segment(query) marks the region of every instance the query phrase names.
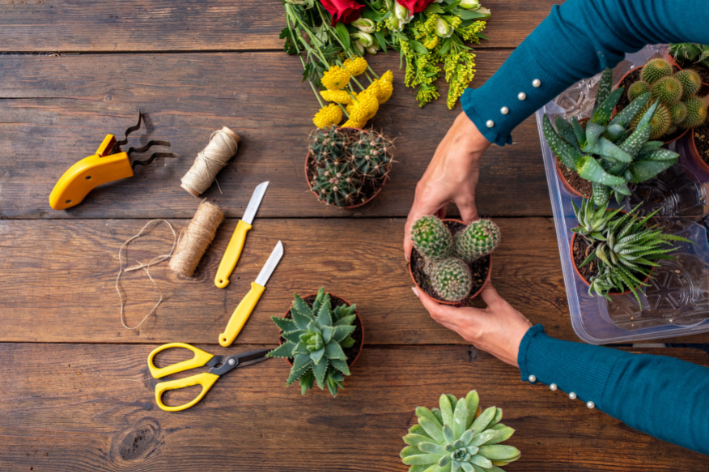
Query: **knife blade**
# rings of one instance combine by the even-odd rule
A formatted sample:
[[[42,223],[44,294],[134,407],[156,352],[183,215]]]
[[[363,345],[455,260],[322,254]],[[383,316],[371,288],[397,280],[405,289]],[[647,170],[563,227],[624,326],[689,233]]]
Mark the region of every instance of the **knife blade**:
[[[255,282],[252,282],[250,290],[237,307],[231,317],[224,332],[219,334],[219,342],[221,346],[226,347],[230,346],[234,341],[242,329],[265,290],[266,285],[281,259],[284,253],[284,249],[281,241],[278,242],[258,276]]]
[[[269,185],[269,180],[258,185],[255,189],[245,212],[242,218],[238,223],[220,263],[218,270],[215,277],[215,285],[219,288],[225,288],[229,283],[229,278],[237,264],[245,242],[247,232],[252,229],[252,223],[257,211]]]

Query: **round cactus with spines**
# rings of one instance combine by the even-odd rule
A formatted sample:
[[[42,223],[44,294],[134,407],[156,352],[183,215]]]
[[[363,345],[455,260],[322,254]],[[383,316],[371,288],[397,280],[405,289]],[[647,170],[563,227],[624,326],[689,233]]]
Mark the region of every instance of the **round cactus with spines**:
[[[650,61],[643,67],[641,74],[641,79],[651,85],[664,77],[668,77],[672,75],[673,71],[672,65],[667,61],[663,59],[658,58]]]
[[[650,85],[646,82],[641,80],[634,83],[629,87],[627,94],[628,98],[631,102],[642,95],[651,91]]]
[[[486,219],[480,219],[472,223],[463,230],[458,232],[454,237],[455,243],[455,254],[464,261],[471,262],[491,253],[497,246],[500,240],[500,231],[496,224],[490,220]]]
[[[434,216],[429,215],[421,218],[414,223],[411,230],[411,239],[416,249],[426,261],[433,261],[449,257],[453,252],[453,238],[449,230],[443,221]]]
[[[696,97],[691,97],[684,102],[687,107],[687,116],[680,126],[684,128],[695,128],[705,123],[707,119],[707,104],[701,99],[695,96]]]
[[[681,82],[673,76],[663,77],[654,83],[651,90],[653,99],[660,100],[661,103],[668,106],[679,102],[683,94],[683,88]]]
[[[433,261],[429,274],[431,285],[438,296],[443,300],[450,302],[458,302],[464,299],[469,294],[472,287],[472,276],[468,265],[462,260],[454,257]]]
[[[697,94],[701,87],[701,79],[699,75],[696,71],[690,69],[686,69],[676,73],[674,76],[682,85],[683,91],[682,99],[686,99]]]
[[[686,105],[682,102],[678,102],[669,107],[669,109],[673,125],[677,125],[683,122],[686,118],[688,113]],[[672,134],[672,132],[668,131],[668,134]]]
[[[650,122],[652,130],[650,137],[651,140],[658,139],[665,135],[673,123],[671,114],[669,109],[666,105],[660,104]]]

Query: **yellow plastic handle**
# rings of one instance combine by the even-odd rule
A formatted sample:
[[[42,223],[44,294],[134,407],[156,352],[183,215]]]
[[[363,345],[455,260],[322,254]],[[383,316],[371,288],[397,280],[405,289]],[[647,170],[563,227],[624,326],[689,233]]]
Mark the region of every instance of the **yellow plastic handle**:
[[[182,379],[173,380],[159,383],[156,387],[155,391],[157,404],[162,410],[171,412],[184,410],[190,408],[200,401],[214,384],[219,377],[218,375],[206,372]],[[194,399],[188,403],[178,406],[167,406],[162,401],[162,396],[166,391],[190,387],[190,386],[201,385],[202,389],[201,393]]]
[[[176,373],[203,366],[213,358],[213,355],[188,344],[184,343],[170,343],[161,346],[152,351],[148,358],[148,364],[151,375],[155,378],[161,378]],[[173,348],[179,348],[191,350],[195,354],[192,359],[184,361],[162,368],[157,368],[154,364],[154,358],[158,353]]]
[[[241,301],[232,315],[224,332],[219,334],[219,342],[221,346],[226,347],[231,345],[242,329],[266,288],[254,282],[252,282],[250,291],[247,294]]]
[[[252,226],[240,219],[220,263],[215,279],[215,285],[219,288],[225,288],[229,283],[229,278],[234,269],[237,264],[245,242],[247,232],[252,229]]]

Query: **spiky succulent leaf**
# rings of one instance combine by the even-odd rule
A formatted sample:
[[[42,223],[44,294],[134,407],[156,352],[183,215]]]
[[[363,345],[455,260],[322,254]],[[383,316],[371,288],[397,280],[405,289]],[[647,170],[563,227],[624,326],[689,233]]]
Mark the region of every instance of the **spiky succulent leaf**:
[[[577,162],[580,163],[584,155],[573,146],[565,141],[556,131],[553,127],[550,120],[546,114],[543,119],[543,131],[545,138],[551,149],[566,167],[575,171],[577,167]]]
[[[601,75],[594,105],[594,113],[599,107],[599,106],[605,102],[611,94],[612,89],[612,85],[613,73],[611,68],[608,67],[604,69]]]

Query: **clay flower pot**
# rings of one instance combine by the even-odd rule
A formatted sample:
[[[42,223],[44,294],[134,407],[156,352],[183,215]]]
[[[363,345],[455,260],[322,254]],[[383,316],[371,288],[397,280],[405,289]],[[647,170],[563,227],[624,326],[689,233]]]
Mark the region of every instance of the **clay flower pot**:
[[[560,166],[563,165],[555,155],[556,163],[556,170],[558,178],[561,183],[566,190],[568,192],[572,195],[578,197],[587,198],[591,198],[593,195],[585,195],[580,192],[573,187],[571,185],[566,178],[563,173]]]
[[[357,318],[355,321],[355,326],[359,327],[360,335],[359,346],[355,345],[350,348],[345,349],[345,354],[350,349],[357,349],[356,356],[350,361],[348,355],[348,366],[352,367],[358,359],[362,351],[364,343],[364,326],[359,313],[356,309],[355,311]],[[318,293],[312,293],[302,297],[311,308],[314,300]],[[329,294],[332,301],[335,299],[340,300],[350,306],[351,304],[345,299],[334,294]],[[291,308],[288,308],[284,315],[284,318],[291,318],[290,312]],[[279,345],[282,345],[284,340],[281,336],[282,331],[279,330]],[[292,367],[293,363],[290,358],[285,358]],[[353,335],[357,332],[356,328]]]
[[[488,258],[487,271],[483,284],[469,297],[457,302],[451,302],[442,300],[435,296],[427,293],[419,284],[417,281],[412,268],[412,262],[409,261],[408,268],[411,278],[417,289],[426,294],[441,304],[450,305],[458,305],[463,303],[469,299],[471,300],[477,297],[484,289],[491,279],[492,265],[492,255],[484,256]],[[455,219],[443,219],[443,223],[457,223],[465,225],[463,221]],[[413,261],[416,253],[416,257],[420,258],[415,248],[413,248],[411,256],[411,261]]]
[[[355,209],[363,206],[371,202],[381,191],[388,180],[388,173],[384,177],[384,178],[381,184],[374,194],[365,201],[358,204],[344,207],[339,207],[348,210]],[[312,151],[309,149],[305,159],[304,170],[306,183],[307,183],[310,190],[317,198],[317,194],[312,190],[312,186],[311,181],[309,174],[309,164],[312,157]],[[355,130],[359,132],[364,132],[369,134],[369,130],[364,130],[357,128],[348,128],[338,128],[338,130],[344,130],[348,129]]]
[[[689,151],[689,153],[696,164],[705,172],[709,174],[709,164],[706,163],[702,157],[697,147],[695,139],[695,134],[693,129],[685,138],[685,142]]]

